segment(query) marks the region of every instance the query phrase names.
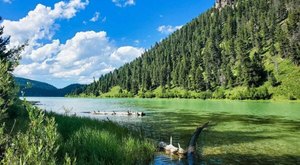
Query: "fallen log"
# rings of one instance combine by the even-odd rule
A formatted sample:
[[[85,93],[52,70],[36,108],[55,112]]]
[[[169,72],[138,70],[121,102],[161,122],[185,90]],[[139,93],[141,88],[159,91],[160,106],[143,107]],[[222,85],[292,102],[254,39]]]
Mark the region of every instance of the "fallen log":
[[[40,101],[26,101],[32,105],[41,105]]]
[[[119,112],[111,111],[113,112],[105,111],[95,111],[91,112],[86,112],[84,113],[89,113],[93,115],[97,115],[108,116],[139,116],[141,117],[147,115],[143,112],[133,112],[129,111],[125,112]]]
[[[199,136],[203,129],[207,127],[209,123],[210,122],[208,122],[203,125],[197,128],[190,139],[187,149],[187,153],[186,153],[189,165],[190,164],[194,164],[195,155],[196,151],[196,143]]]

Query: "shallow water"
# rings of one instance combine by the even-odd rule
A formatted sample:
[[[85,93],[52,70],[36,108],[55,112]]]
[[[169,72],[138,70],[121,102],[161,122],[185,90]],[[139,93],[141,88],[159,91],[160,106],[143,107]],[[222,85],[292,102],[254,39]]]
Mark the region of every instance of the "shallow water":
[[[156,141],[163,141],[168,142],[171,135],[173,138],[173,144],[176,146],[178,142],[182,146],[186,146],[191,135],[196,127],[208,121],[211,122],[210,127],[201,134],[198,140],[198,145],[197,149],[199,154],[196,164],[300,164],[300,103],[284,102],[239,101],[231,101],[225,100],[221,101],[205,100],[163,99],[96,99],[74,98],[61,98],[31,97],[26,100],[41,101],[40,107],[49,111],[64,113],[63,107],[73,110],[71,112],[81,116],[88,116],[90,115],[81,112],[106,111],[141,111],[146,113],[146,117],[109,116],[109,119],[136,130],[141,134]],[[187,164],[186,160],[167,155],[158,152],[151,164]],[[106,116],[92,116],[91,117],[106,121]]]

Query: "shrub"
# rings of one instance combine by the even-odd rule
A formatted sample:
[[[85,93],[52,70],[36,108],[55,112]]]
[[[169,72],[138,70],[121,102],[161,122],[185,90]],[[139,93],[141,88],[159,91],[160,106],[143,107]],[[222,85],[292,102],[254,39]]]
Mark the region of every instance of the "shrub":
[[[116,97],[121,98],[130,97],[134,97],[134,94],[130,92],[126,91],[128,90],[123,90],[120,86],[116,86],[112,88],[111,88],[109,92],[101,94],[100,97],[111,98]]]
[[[225,92],[225,97],[229,99],[238,100],[247,100],[245,99],[257,100],[270,99],[272,95],[271,95],[266,87],[253,88],[241,87],[237,87],[230,91]]]
[[[56,130],[56,126],[54,118],[45,117],[44,113],[37,108],[33,107],[27,106],[27,109],[30,121],[28,130],[24,133],[19,132],[11,141],[6,147],[5,153],[4,157],[2,161],[3,164],[55,164],[55,155],[58,149],[57,141],[59,136]]]
[[[212,97],[216,99],[224,99],[225,97],[225,89],[223,88],[219,88],[217,89],[213,92]]]

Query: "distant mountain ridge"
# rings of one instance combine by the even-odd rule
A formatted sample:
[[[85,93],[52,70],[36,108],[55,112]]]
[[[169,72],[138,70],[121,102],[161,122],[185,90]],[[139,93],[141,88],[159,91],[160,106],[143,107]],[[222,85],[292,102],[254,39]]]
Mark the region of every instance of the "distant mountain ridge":
[[[25,92],[24,93],[24,96],[47,97],[62,97],[69,93],[73,91],[77,88],[84,86],[85,85],[77,84],[72,84],[63,88],[59,89],[54,86],[47,83],[28,79],[19,77],[15,77],[15,80],[20,89],[19,93],[20,97],[22,95],[21,91]]]

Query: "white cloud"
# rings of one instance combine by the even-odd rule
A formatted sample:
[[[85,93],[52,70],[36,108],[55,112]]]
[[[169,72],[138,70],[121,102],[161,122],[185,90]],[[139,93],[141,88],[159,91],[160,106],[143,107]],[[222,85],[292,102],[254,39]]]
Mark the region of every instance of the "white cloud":
[[[181,26],[183,25],[178,26],[164,25],[160,26],[156,29],[161,33],[164,34],[168,34],[172,33],[177,30],[183,27]]]
[[[127,0],[124,5],[126,6],[130,6],[135,5],[135,0]]]
[[[41,4],[38,4],[35,9],[29,12],[27,16],[17,21],[5,20],[1,23],[1,26],[4,26],[4,35],[11,36],[11,41],[10,46],[16,46],[22,44],[27,41],[29,45],[23,54],[28,54],[36,47],[41,46],[37,41],[41,39],[46,39],[51,40],[55,32],[58,28],[58,25],[54,23],[58,19],[69,19],[75,16],[77,11],[84,8],[88,4],[88,0],[81,2],[81,0],[71,0],[67,3],[62,1],[55,4],[53,9],[50,8]]]
[[[94,22],[98,21],[100,14],[99,12],[95,12],[94,16],[89,20],[92,22]]]
[[[106,32],[101,31],[101,32],[88,31],[86,32],[79,32],[71,39],[66,41],[66,44],[62,45],[62,48],[59,54],[57,55],[56,60],[59,64],[64,65],[68,65],[66,66],[72,65],[77,61],[84,58],[86,59],[94,56],[101,55],[103,59],[104,58],[110,55],[113,51],[114,50],[113,45],[110,44],[109,40],[106,36]]]
[[[52,58],[53,56],[57,54],[59,49],[60,49],[60,41],[58,40],[54,40],[51,42],[53,43],[47,44],[37,49],[32,51],[30,56],[31,60],[36,62],[43,61],[46,59]]]
[[[129,46],[124,46],[119,48],[111,54],[110,58],[113,63],[118,66],[120,66],[125,63],[131,62],[134,59],[140,56],[144,51],[144,49],[142,48],[137,48]]]
[[[58,39],[52,39],[59,26],[55,22],[60,19],[69,19],[75,16],[80,9],[84,9],[88,2],[88,1],[72,0],[68,2],[59,2],[55,4],[53,8],[38,4],[35,9],[29,12],[27,16],[17,21],[5,20],[1,23],[1,26],[5,26],[3,34],[11,36],[11,42],[10,46],[15,46],[25,42],[27,39],[29,44],[26,49],[22,54],[22,58],[21,63],[14,72],[14,75],[43,81],[57,82],[66,85],[70,83],[90,83],[93,79],[93,77],[99,77],[103,74],[107,73],[134,59],[139,56],[144,52],[144,48],[138,48],[129,46],[117,47],[114,45],[114,41],[110,40],[105,31],[97,32],[93,31],[77,32],[74,36],[63,43]],[[40,42],[41,40],[47,44],[45,44]]]
[[[34,57],[41,57],[39,58],[33,58],[32,63],[26,64],[22,64],[16,68],[14,75],[30,78],[39,78],[46,75],[49,78],[67,80],[72,82],[85,83],[91,83],[94,77],[99,77],[103,74],[110,72],[119,67],[125,63],[129,62],[138,57],[144,52],[144,48],[138,48],[130,46],[116,47],[109,39],[104,31],[97,32],[93,31],[88,31],[76,33],[74,37],[66,41],[66,44],[60,44],[58,40],[53,40],[52,43],[45,45],[34,51],[35,55]],[[37,55],[42,52],[46,53],[42,55]]]
[[[1,0],[5,3],[11,4],[12,2],[12,0]]]
[[[135,0],[112,0],[112,1],[116,6],[121,7],[134,6],[135,4]]]

